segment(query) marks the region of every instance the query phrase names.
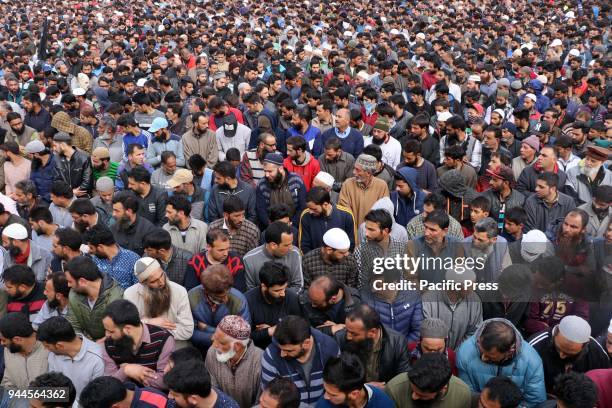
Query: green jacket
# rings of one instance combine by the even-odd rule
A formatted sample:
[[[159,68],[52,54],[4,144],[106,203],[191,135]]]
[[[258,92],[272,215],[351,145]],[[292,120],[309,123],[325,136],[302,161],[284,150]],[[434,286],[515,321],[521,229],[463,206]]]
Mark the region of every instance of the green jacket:
[[[114,279],[104,274],[100,289],[100,293],[95,303],[93,308],[90,308],[86,295],[80,294],[73,290],[70,291],[69,298],[69,311],[67,317],[76,332],[80,332],[89,338],[95,341],[105,336],[104,328],[102,323],[103,315],[108,305],[114,301],[123,298],[123,290]]]

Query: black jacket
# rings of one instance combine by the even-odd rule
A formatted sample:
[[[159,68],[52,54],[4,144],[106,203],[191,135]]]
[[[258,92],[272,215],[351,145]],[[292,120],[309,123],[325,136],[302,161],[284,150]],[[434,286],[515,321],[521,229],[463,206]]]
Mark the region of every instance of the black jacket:
[[[556,349],[554,342],[554,334],[555,328],[550,330],[536,334],[530,339],[529,343],[539,354],[543,362],[545,382],[547,392],[551,393],[557,376],[566,372],[570,367],[566,367],[569,363],[573,372],[585,373],[590,370],[599,369],[608,369],[610,366],[610,360],[605,350],[596,340],[591,337],[589,343],[586,344],[576,360],[572,362],[565,361],[561,359]]]
[[[355,307],[361,303],[361,296],[357,289],[342,284],[342,288],[344,292],[343,300],[343,304],[337,307],[332,307],[326,311],[314,308],[308,296],[308,291],[304,291],[300,294],[299,299],[300,305],[302,309],[302,313],[309,321],[312,327],[315,327],[325,334],[332,336],[331,327],[319,327],[327,321],[332,321],[337,324],[344,324],[347,316]]]
[[[282,304],[270,304],[264,299],[259,286],[248,290],[244,295],[247,300],[251,317],[251,323],[252,327],[251,336],[256,346],[264,350],[269,346],[273,339],[268,335],[267,329],[258,330],[256,327],[261,324],[266,324],[270,326],[275,326],[284,317],[290,315],[296,315],[301,316],[301,311],[297,294],[290,289],[286,289],[286,296]]]
[[[117,223],[116,223],[110,227],[118,245],[124,248],[133,251],[142,257],[144,250],[143,245],[144,237],[148,234],[152,232],[155,227],[150,221],[139,215],[137,215],[136,222],[124,230],[119,228]]]
[[[88,154],[74,147],[75,151],[69,160],[62,155],[55,155],[54,181],[65,181],[72,189],[79,188],[89,193],[92,189],[92,169]]]
[[[158,226],[162,226],[167,222],[165,215],[167,197],[167,193],[163,190],[154,186],[151,186],[151,190],[147,196],[143,198],[140,197],[140,202],[138,214],[148,220],[153,224]]]
[[[382,335],[382,346],[378,360],[379,364],[378,373],[378,381],[387,382],[399,374],[409,371],[410,367],[408,348],[406,337],[398,332],[387,328],[381,325]],[[335,338],[342,350],[344,350],[347,342],[346,337],[346,329],[336,333]]]

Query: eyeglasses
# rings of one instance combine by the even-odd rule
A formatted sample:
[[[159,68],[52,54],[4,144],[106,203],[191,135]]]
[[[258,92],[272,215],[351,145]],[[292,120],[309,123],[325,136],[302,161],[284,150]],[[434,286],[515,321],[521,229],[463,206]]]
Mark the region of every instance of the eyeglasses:
[[[265,144],[265,146],[271,147],[275,147],[278,145],[275,143],[271,144]]]

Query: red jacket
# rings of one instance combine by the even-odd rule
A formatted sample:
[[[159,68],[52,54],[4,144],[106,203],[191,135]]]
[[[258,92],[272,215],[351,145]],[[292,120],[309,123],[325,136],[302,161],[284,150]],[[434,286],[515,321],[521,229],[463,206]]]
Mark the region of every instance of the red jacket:
[[[306,159],[304,163],[300,165],[294,163],[289,157],[285,158],[284,162],[284,166],[288,171],[296,174],[300,176],[305,185],[307,191],[309,191],[312,186],[313,181],[316,176],[320,171],[320,165],[317,159],[307,152],[306,155],[307,155]]]
[[[236,118],[238,123],[243,124],[244,124],[244,119],[241,111],[235,108],[231,107],[229,107],[228,114],[224,116],[227,116],[233,113]],[[210,115],[209,122],[209,127],[212,131],[216,131],[218,127],[214,115]],[[217,118],[218,121],[219,119],[219,123],[223,123],[221,121],[222,118]]]

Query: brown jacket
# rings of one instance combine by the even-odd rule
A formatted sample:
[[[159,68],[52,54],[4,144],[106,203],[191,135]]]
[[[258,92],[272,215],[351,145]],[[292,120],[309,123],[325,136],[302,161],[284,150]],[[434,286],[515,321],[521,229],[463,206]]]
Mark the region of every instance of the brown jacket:
[[[198,131],[195,126],[194,126],[182,136],[182,141],[184,152],[185,161],[188,162],[190,157],[195,154],[199,154],[205,159],[207,167],[212,169],[218,160],[218,147],[215,133],[208,129],[202,134]]]
[[[93,138],[89,131],[84,128],[73,123],[70,117],[66,112],[60,111],[55,114],[52,119],[51,126],[59,131],[67,133],[72,136],[72,145],[90,154],[92,153]]]
[[[350,208],[353,212],[356,224],[356,228],[363,222],[366,215],[370,210],[374,203],[381,198],[389,196],[389,190],[387,184],[381,179],[374,177],[367,189],[361,188],[353,176],[343,183],[338,201],[338,205],[344,206]]]

